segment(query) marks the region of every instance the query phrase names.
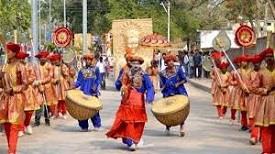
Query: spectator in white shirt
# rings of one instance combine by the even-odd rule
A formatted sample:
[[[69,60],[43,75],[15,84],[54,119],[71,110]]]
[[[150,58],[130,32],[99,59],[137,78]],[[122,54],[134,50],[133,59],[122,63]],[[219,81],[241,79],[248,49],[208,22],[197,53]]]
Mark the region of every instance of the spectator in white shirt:
[[[101,88],[104,89],[106,88],[105,76],[106,74],[106,66],[103,60],[103,57],[100,57],[99,60],[96,65],[99,69],[101,77]]]
[[[160,66],[161,54],[159,50],[155,51],[154,52],[154,61],[156,61],[157,65]]]
[[[160,71],[164,70],[166,68],[164,60],[164,58],[166,55],[166,53],[163,53],[160,61]]]
[[[184,67],[186,72],[186,75],[189,76],[190,72],[189,56],[187,51],[184,51],[183,62]]]

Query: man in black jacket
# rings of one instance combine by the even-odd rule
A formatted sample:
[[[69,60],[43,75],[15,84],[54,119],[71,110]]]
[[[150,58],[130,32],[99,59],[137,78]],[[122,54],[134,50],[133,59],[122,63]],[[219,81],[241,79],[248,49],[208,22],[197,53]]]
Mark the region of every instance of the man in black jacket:
[[[202,57],[199,51],[200,50],[195,50],[195,53],[193,58],[194,62],[194,70],[195,78],[201,78],[202,68]]]

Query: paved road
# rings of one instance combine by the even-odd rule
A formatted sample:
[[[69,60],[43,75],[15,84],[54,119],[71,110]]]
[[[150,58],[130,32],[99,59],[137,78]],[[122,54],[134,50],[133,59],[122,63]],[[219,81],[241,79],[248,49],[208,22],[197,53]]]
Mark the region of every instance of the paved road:
[[[134,153],[141,154],[226,154],[260,154],[260,145],[252,146],[249,145],[248,140],[249,132],[240,132],[238,125],[231,126],[228,119],[221,121],[216,118],[214,108],[211,106],[209,93],[197,89],[189,85],[187,85],[191,101],[191,113],[186,123],[186,136],[183,138],[177,136],[179,128],[176,127],[172,129],[172,136],[164,136],[164,126],[159,123],[153,116],[149,110],[150,106],[148,106],[148,111],[149,121],[147,124],[144,135],[145,146]],[[18,154],[111,154],[126,154],[130,152],[117,140],[107,139],[104,134],[111,126],[120,98],[119,93],[112,90],[102,92],[101,97],[104,103],[104,109],[101,113],[103,121],[103,130],[99,132],[79,132],[77,121],[72,119],[64,120],[59,119],[54,121],[52,127],[50,128],[43,126],[34,129],[34,135],[21,137],[20,140]],[[6,151],[6,143],[4,136],[0,136],[0,154],[4,154]]]

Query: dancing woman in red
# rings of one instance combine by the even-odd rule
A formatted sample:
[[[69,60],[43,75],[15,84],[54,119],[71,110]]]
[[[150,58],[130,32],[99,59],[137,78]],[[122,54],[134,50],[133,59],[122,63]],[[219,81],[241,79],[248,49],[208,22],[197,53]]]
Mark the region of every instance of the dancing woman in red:
[[[123,143],[127,145],[130,150],[135,150],[138,145],[143,144],[141,139],[144,129],[147,118],[145,107],[145,99],[144,95],[146,95],[146,102],[151,103],[154,98],[154,88],[150,79],[148,75],[142,70],[141,65],[144,62],[142,58],[137,56],[131,56],[130,61],[131,66],[129,71],[123,73],[122,78],[122,100],[117,112],[115,120],[111,129],[106,135],[111,138],[117,139],[118,138],[122,138]]]

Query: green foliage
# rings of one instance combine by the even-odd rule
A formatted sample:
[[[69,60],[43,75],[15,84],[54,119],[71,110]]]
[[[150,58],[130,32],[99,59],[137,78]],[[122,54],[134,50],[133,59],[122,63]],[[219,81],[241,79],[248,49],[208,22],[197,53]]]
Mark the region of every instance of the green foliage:
[[[160,4],[161,0],[88,0],[88,32],[95,34],[100,34],[110,31],[112,20],[123,19],[149,18],[153,18],[153,31],[161,34],[165,36],[167,35],[167,14]],[[171,38],[175,39],[179,38],[184,39],[196,36],[196,30],[207,27],[208,28],[218,28],[220,24],[219,22],[225,22],[224,18],[220,18],[221,14],[220,7],[216,8],[213,12],[208,8],[209,0],[171,0]],[[67,0],[66,9],[67,7],[67,20],[70,24],[70,26],[75,33],[82,33],[82,1],[71,0]],[[63,20],[63,1],[57,1],[53,0],[52,9],[52,17],[61,24]],[[42,18],[48,20],[47,6],[46,5],[43,13]]]
[[[31,18],[31,7],[28,1],[29,0],[0,0],[0,32],[4,34],[5,34],[14,30],[18,30],[22,32],[26,31],[30,26]]]
[[[179,38],[186,39],[194,38],[197,29],[219,29],[224,27],[228,21],[238,21],[238,17],[242,16],[244,20],[263,19],[265,1],[259,0],[254,1],[248,0],[171,0],[171,38],[175,39]],[[167,15],[160,3],[162,0],[88,0],[88,32],[101,35],[111,29],[112,20],[121,19],[149,18],[153,18],[153,31],[161,34],[165,36],[167,35]],[[31,16],[31,8],[29,0],[0,0],[0,33],[5,34],[14,30],[19,30],[19,38],[27,38],[28,34],[21,32],[25,32],[30,28]],[[52,0],[51,11],[52,20],[50,22],[49,13],[49,0],[40,1],[41,19],[40,23],[45,23],[49,24],[55,22],[54,25],[63,25],[63,0]],[[75,33],[82,33],[82,1],[72,0],[66,0],[67,17],[68,25],[73,31]]]
[[[255,4],[251,5],[251,4],[250,0],[227,0],[225,3],[227,14],[226,12],[226,17],[230,20],[239,20],[237,19],[241,16],[245,18],[254,18],[252,17],[256,14],[251,12],[255,12],[256,6]]]
[[[96,34],[101,34],[108,31],[110,28],[111,23],[105,16],[107,13],[109,9],[108,1],[106,0],[88,0],[88,4],[87,8],[88,12],[87,16],[88,18],[88,32]],[[70,0],[66,0],[66,11],[67,21],[69,24],[68,26],[72,29],[74,33],[81,33],[82,31],[82,1]],[[52,19],[51,23],[55,21],[55,25],[62,25],[63,23],[63,0],[52,0],[52,8],[51,6],[52,11],[51,12]],[[49,3],[43,3],[42,6],[42,11],[41,15],[42,19],[45,23],[49,21]]]
[[[50,52],[58,51],[58,47],[55,47],[57,46],[53,43],[52,42],[45,44],[44,49],[45,49]]]
[[[111,9],[109,14],[107,16],[109,20],[121,19],[125,19],[146,18],[152,18],[153,20],[153,30],[154,32],[159,33],[165,36],[167,35],[167,13],[166,13],[161,5],[159,0],[130,0],[126,2],[123,0],[109,0]],[[171,35],[172,39],[177,38],[182,38],[184,34],[184,29],[182,29],[182,26],[178,20],[181,14],[176,14],[183,11],[179,11],[183,8],[174,8],[174,6],[172,6],[171,15]]]
[[[262,5],[256,5],[250,0],[171,0],[171,40],[180,38],[184,40],[186,39],[195,38],[198,29],[219,29],[224,27],[229,20],[234,20],[235,22],[240,14],[245,19],[251,20],[257,18],[262,18],[263,10]],[[88,0],[88,32],[91,33],[100,35],[110,30],[111,26],[112,20],[121,19],[149,18],[153,18],[153,31],[161,34],[165,36],[167,35],[167,15],[160,3],[163,0]],[[0,33],[6,33],[16,29],[23,32],[30,28],[31,16],[31,7],[28,0],[0,0]],[[49,0],[40,0],[41,19],[40,23],[52,24],[59,25],[63,25],[63,0],[52,0],[51,11],[52,20],[50,22],[49,13]],[[82,33],[82,1],[72,0],[66,0],[67,17],[68,25],[73,31],[75,33]]]

